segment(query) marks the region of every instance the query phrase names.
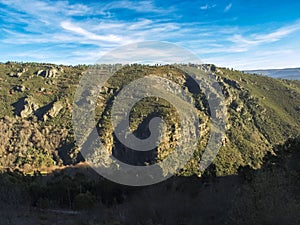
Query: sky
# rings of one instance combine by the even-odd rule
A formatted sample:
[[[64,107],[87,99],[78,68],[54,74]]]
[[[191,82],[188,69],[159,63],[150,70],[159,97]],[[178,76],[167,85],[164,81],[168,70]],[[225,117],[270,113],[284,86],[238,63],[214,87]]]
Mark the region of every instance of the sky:
[[[33,62],[44,62],[70,65],[94,63],[104,54],[118,47],[128,44],[145,41],[162,41],[173,43],[194,53],[205,63],[212,63],[217,65],[241,70],[254,69],[283,68],[300,67],[300,1],[292,0],[279,1],[275,0],[179,0],[144,0],[140,1],[118,0],[81,1],[77,0],[62,1],[38,0],[0,0],[0,62],[12,61]]]

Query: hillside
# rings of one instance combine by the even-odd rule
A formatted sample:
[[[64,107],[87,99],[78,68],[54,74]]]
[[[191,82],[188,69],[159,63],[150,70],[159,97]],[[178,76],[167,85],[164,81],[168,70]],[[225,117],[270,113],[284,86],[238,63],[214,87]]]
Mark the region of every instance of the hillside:
[[[26,173],[31,173],[36,170],[47,171],[65,165],[69,165],[84,161],[75,143],[71,120],[74,94],[80,79],[87,69],[87,66],[71,66],[31,63],[19,63],[9,62],[0,65],[0,128],[2,132],[0,136],[0,167],[4,170],[8,168],[12,170],[17,169]],[[288,138],[296,137],[300,132],[300,81],[281,80],[257,75],[248,74],[212,66],[208,66],[220,84],[224,95],[227,109],[227,118],[226,133],[219,153],[207,173],[219,176],[235,174],[240,167],[248,166],[256,170],[262,166],[264,156],[269,153],[274,153],[273,149],[276,145],[284,143]],[[190,95],[194,100],[201,122],[201,138],[194,156],[179,174],[189,176],[195,174],[202,177],[198,167],[202,152],[207,142],[209,130],[209,110],[202,92],[193,92],[193,84],[184,72],[173,66],[153,66],[131,65],[122,68],[111,78],[99,97],[96,112],[100,137],[111,152],[124,160],[134,164],[152,163],[164,159],[172,150],[172,146],[176,145],[176,129],[171,129],[172,125],[176,127],[179,123],[175,110],[169,103],[163,100],[144,99],[138,103],[130,116],[132,122],[129,126],[141,137],[147,135],[147,123],[143,125],[154,113],[165,117],[169,130],[163,141],[154,153],[138,157],[125,150],[112,135],[112,126],[109,121],[111,103],[120,89],[131,81],[148,74],[152,74],[170,79],[190,91]]]

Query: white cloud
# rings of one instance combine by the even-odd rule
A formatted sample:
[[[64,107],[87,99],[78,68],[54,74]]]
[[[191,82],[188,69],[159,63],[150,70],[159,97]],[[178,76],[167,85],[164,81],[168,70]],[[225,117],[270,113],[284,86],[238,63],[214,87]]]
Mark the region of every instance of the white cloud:
[[[150,12],[154,13],[167,14],[173,11],[175,9],[172,7],[168,8],[164,8],[158,7],[154,5],[154,1],[150,0],[136,1],[122,0],[118,0],[120,1],[112,1],[109,3],[100,4],[102,3],[97,4],[100,5],[99,9],[101,9],[101,13],[104,14],[108,12],[113,9],[125,9],[134,11],[139,12]]]
[[[199,8],[202,10],[205,10],[213,8],[214,8],[218,5],[214,4],[213,5],[205,4],[207,5],[203,5]]]
[[[12,1],[8,0],[0,0],[1,3],[13,8],[17,11],[26,13],[40,20],[51,21],[58,19],[51,16],[56,15],[60,17],[64,16],[85,15],[92,13],[92,9],[85,5],[81,4],[69,4],[68,1],[50,1],[52,2],[47,1],[33,0],[28,0],[25,2],[22,0],[16,0]]]
[[[225,7],[224,12],[227,12],[232,8],[233,4],[231,3],[230,3]]]
[[[76,34],[82,35],[84,38],[97,41],[104,41],[109,42],[120,43],[124,41],[124,38],[123,38],[119,36],[110,34],[111,35],[98,35],[88,31],[84,29],[69,22],[65,21],[60,23],[61,27],[68,31],[70,31]]]
[[[228,39],[236,44],[245,46],[249,46],[249,47],[258,45],[266,43],[270,43],[278,41],[287,36],[299,30],[300,30],[300,21],[298,21],[294,24],[282,27],[272,32],[264,34],[252,34],[248,37],[245,37],[239,34],[235,34],[232,38]]]
[[[104,2],[100,2],[94,5],[72,4],[67,1],[27,0],[25,5],[23,0],[0,0],[1,3],[6,4],[8,8],[14,8],[8,11],[4,6],[0,11],[0,18],[8,23],[1,24],[1,43],[16,49],[20,46],[31,46],[27,53],[28,58],[35,58],[39,60],[70,64],[83,63],[92,63],[104,53],[124,44],[147,40],[170,41],[178,44],[191,50],[209,62],[230,67],[252,69],[263,67],[258,65],[271,65],[273,57],[276,64],[281,65],[285,64],[279,61],[280,56],[285,56],[284,61],[289,60],[285,63],[295,62],[296,52],[284,52],[278,47],[271,50],[266,48],[264,44],[277,42],[297,31],[300,30],[300,21],[268,32],[253,33],[252,27],[243,28],[236,26],[217,26],[213,24],[217,21],[209,22],[191,22],[181,23],[169,17],[162,19],[161,15],[168,15],[174,8],[162,8],[155,6],[154,2],[150,0],[134,2],[127,0],[123,0]],[[125,9],[140,12],[145,12],[152,16],[128,20],[119,20],[113,13],[114,9]],[[217,6],[215,5],[207,4],[201,6],[200,10],[208,10]],[[22,54],[6,53],[13,57],[26,57],[27,51]],[[13,28],[16,23],[22,24],[22,31]],[[73,19],[75,15],[88,15],[79,20]],[[231,2],[223,11],[228,11],[233,7]],[[154,55],[159,53],[150,50],[146,51]],[[46,50],[45,46],[53,46]]]
[[[205,10],[209,8],[209,5],[207,4],[200,7],[201,10]]]

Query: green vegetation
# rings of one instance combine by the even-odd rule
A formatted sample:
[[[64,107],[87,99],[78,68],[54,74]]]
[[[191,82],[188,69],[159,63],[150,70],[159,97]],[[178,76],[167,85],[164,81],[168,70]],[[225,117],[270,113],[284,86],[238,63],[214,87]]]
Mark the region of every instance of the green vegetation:
[[[247,225],[258,224],[288,224],[295,225],[299,223],[298,213],[300,209],[300,204],[297,198],[298,194],[300,168],[298,163],[300,158],[299,152],[300,138],[289,139],[282,145],[274,146],[274,155],[269,154],[264,157],[264,164],[259,170],[252,170],[250,166],[239,167],[237,176],[215,177],[207,173],[200,179],[194,176],[188,177],[174,177],[160,184],[139,188],[120,185],[106,180],[95,173],[92,169],[80,167],[54,171],[51,175],[43,176],[37,172],[31,176],[25,176],[19,171],[7,171],[0,174],[0,214],[1,224],[41,224],[50,225],[58,223],[65,224],[106,225],[110,224],[127,225],[137,224],[144,225],[156,225],[160,224],[173,225],[196,225],[200,222],[207,224],[229,224],[233,225],[243,224]]]
[[[75,164],[83,160],[75,143],[71,122],[73,105],[73,97],[82,74],[87,70],[87,66],[68,66],[32,63],[19,63],[10,62],[0,65],[0,126],[3,132],[0,138],[0,168],[18,169],[24,172],[42,171],[48,167]],[[241,72],[210,66],[211,72],[215,74],[224,94],[227,108],[227,130],[221,148],[217,157],[214,161],[214,170],[210,172],[218,176],[235,174],[240,166],[249,166],[256,169],[262,165],[264,156],[269,152],[273,152],[273,146],[282,143],[289,138],[297,136],[300,131],[300,81],[280,80],[262,76],[246,74]],[[165,137],[153,154],[144,158],[135,158],[131,154],[127,155],[114,136],[110,118],[110,112],[113,101],[122,87],[134,80],[151,74],[169,79],[186,89],[194,100],[198,112],[201,129],[201,137],[193,158],[179,174],[189,176],[194,174],[201,176],[198,167],[201,156],[207,142],[210,128],[209,123],[209,110],[205,95],[201,92],[195,92],[194,87],[186,73],[171,65],[167,66],[147,66],[135,64],[126,66],[121,69],[107,82],[107,86],[101,90],[96,109],[97,126],[101,139],[110,151],[114,148],[119,149],[124,160],[137,161],[141,164],[163,160],[173,150],[177,143],[176,133],[180,123],[178,114],[173,106],[161,98],[147,98],[137,103],[130,113],[131,128],[138,137],[145,137],[149,135],[147,123],[152,116],[158,115],[163,118],[168,127]]]

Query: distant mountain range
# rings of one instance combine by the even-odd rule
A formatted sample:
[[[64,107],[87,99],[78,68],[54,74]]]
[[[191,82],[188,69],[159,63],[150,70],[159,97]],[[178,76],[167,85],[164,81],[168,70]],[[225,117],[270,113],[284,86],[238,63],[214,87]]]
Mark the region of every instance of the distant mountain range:
[[[243,72],[250,73],[259,74],[269,76],[275,78],[279,78],[296,80],[300,80],[300,68],[289,68],[285,69],[274,69],[256,70],[247,70]]]

